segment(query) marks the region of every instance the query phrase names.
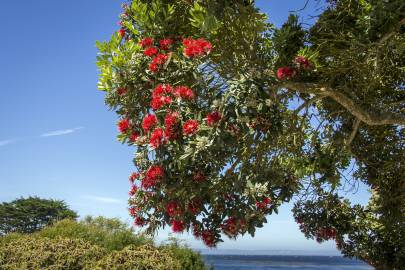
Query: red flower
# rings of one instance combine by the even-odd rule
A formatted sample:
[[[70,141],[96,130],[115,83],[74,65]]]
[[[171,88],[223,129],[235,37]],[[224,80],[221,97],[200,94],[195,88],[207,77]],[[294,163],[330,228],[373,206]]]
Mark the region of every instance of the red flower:
[[[193,199],[193,200],[188,203],[188,208],[189,212],[195,215],[201,212],[202,207],[202,203],[200,199],[196,198]]]
[[[168,59],[168,56],[164,54],[158,54],[152,61],[149,66],[149,68],[152,72],[156,72],[159,68],[159,66],[161,66],[165,64]]]
[[[170,201],[166,206],[166,210],[167,214],[171,217],[179,216],[183,214],[183,212],[180,206],[177,202],[174,201]]]
[[[157,97],[152,99],[150,105],[155,112],[164,106],[171,103],[172,101],[172,99],[170,97],[166,96],[160,96],[162,97]]]
[[[202,56],[209,53],[212,49],[212,47],[211,43],[203,39],[197,39],[195,40],[190,38],[188,39],[184,39],[183,42],[184,48],[183,53],[185,56],[190,58],[198,56]]]
[[[133,185],[132,184],[130,191],[129,192],[129,196],[134,196],[136,193],[138,189],[137,186]]]
[[[207,115],[207,123],[209,126],[213,126],[216,123],[220,121],[222,117],[220,113],[216,111],[214,112],[212,112]]]
[[[148,131],[157,124],[157,120],[156,116],[152,114],[148,114],[143,120],[142,125],[143,129],[147,132]]]
[[[126,34],[126,32],[124,28],[121,28],[119,31],[119,36],[120,34],[121,38],[124,38]]]
[[[172,231],[176,233],[179,233],[184,231],[185,227],[185,222],[181,220],[174,220],[171,222],[172,226]]]
[[[177,139],[181,134],[181,130],[179,126],[179,114],[176,112],[168,112],[165,118],[165,135],[168,139],[172,141]]]
[[[195,172],[193,176],[193,180],[199,183],[201,183],[201,182],[205,181],[206,177],[205,176],[201,171],[196,171],[198,172]]]
[[[127,119],[123,119],[118,122],[118,128],[121,133],[125,133],[130,127],[130,121]]]
[[[127,93],[127,89],[125,88],[118,88],[116,91],[118,95],[122,96],[123,95]]]
[[[139,137],[139,133],[135,132],[134,132],[130,135],[129,140],[129,141],[133,143],[136,142],[136,141]]]
[[[202,235],[202,239],[206,246],[207,245],[209,247],[214,247],[216,245],[215,241],[215,237],[214,232],[207,230],[203,230],[201,234]]]
[[[152,95],[153,98],[158,97],[160,97],[166,94],[170,94],[172,92],[172,88],[170,84],[160,84],[153,90]]]
[[[170,97],[164,94],[168,94],[172,92],[172,89],[170,85],[169,84],[165,84],[165,85],[160,84],[153,90],[152,95],[151,106],[153,110],[157,110],[167,104],[170,104],[172,101],[171,97]]]
[[[151,57],[157,54],[158,53],[158,49],[155,47],[149,47],[144,51],[144,55],[149,56],[147,57]]]
[[[237,224],[235,220],[235,218],[230,218],[226,220],[224,225],[222,225],[223,230],[227,235],[231,236],[235,236],[238,232],[238,228]]]
[[[309,60],[302,56],[297,56],[294,60],[294,61],[298,68],[309,69],[313,68],[312,67],[312,65]]]
[[[160,47],[163,50],[169,50],[169,49],[171,46],[173,42],[173,40],[171,39],[163,39],[159,41]]]
[[[142,186],[144,189],[148,189],[152,187],[156,186],[157,183],[163,180],[164,176],[164,170],[162,166],[156,165],[152,165],[148,170],[145,175],[144,179],[142,179]]]
[[[199,125],[197,121],[195,120],[188,120],[184,123],[183,128],[183,132],[187,135],[191,135],[195,134],[198,130],[199,129]]]
[[[195,96],[193,90],[185,86],[178,86],[180,87],[176,87],[173,93],[175,97],[181,98],[187,100],[192,100]]]
[[[149,66],[149,70],[153,72],[157,72],[158,68],[158,65],[155,63],[150,63]]]
[[[135,207],[131,207],[130,206],[129,211],[130,216],[135,217],[138,211],[139,210]]]
[[[256,202],[256,205],[258,209],[262,210],[267,208],[271,201],[271,198],[266,197],[260,202]]]
[[[139,216],[135,218],[134,224],[137,226],[141,227],[145,225],[146,223],[145,219],[141,217],[140,218]]]
[[[129,178],[129,181],[132,183],[137,179],[139,178],[140,174],[135,172],[131,174]]]
[[[197,238],[199,238],[201,235],[200,226],[196,223],[194,223],[193,226],[193,235]]]
[[[145,38],[143,39],[139,42],[142,47],[145,48],[149,47],[153,45],[153,39],[151,38]]]
[[[157,128],[152,132],[149,143],[151,147],[155,149],[166,143],[165,133],[164,132],[162,128]]]
[[[290,79],[295,76],[295,70],[290,67],[282,67],[277,70],[277,77],[279,80]]]
[[[270,204],[271,200],[272,202],[271,198],[267,197],[266,196],[263,200],[263,203],[268,204]]]

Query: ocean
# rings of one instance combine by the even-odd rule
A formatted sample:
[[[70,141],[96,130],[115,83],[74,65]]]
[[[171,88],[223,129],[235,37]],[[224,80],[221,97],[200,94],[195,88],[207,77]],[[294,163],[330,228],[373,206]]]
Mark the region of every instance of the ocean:
[[[371,270],[373,268],[362,262],[357,260],[351,260],[346,258],[335,256],[286,256],[272,255],[268,256],[264,255],[203,255],[207,265],[213,266],[215,270],[272,270],[281,269],[285,270],[292,269],[296,270],[300,269],[309,270]]]

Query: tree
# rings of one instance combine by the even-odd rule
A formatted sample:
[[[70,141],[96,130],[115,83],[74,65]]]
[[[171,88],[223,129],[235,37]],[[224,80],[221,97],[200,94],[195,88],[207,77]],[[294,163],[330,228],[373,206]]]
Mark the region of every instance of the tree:
[[[75,219],[78,217],[76,212],[70,210],[64,201],[43,199],[36,197],[30,197],[26,198],[20,198],[8,203],[7,201],[0,204],[0,235],[3,235],[14,232],[23,233],[32,233],[39,230],[55,221],[63,219]]]
[[[404,3],[398,0],[341,0],[329,1],[315,24],[308,29],[303,27],[296,16],[291,15],[280,30],[266,22],[266,17],[254,5],[254,1],[194,1],[132,0],[121,15],[121,29],[107,42],[99,43],[98,65],[101,70],[99,88],[106,92],[106,104],[121,116],[118,124],[120,141],[136,147],[134,162],[137,170],[131,175],[130,212],[138,226],[146,226],[148,233],[170,224],[175,232],[191,230],[209,246],[215,246],[221,239],[221,233],[233,238],[246,233],[253,234],[282,203],[295,200],[293,214],[306,236],[321,241],[334,239],[344,255],[361,259],[378,269],[398,269],[405,264],[405,135]],[[360,182],[366,183],[373,192],[368,206],[352,205],[344,196],[346,191]]]

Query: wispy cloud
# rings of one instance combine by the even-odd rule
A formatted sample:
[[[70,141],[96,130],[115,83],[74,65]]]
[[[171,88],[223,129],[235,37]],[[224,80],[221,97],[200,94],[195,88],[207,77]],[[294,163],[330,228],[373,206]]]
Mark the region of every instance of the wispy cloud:
[[[15,139],[10,139],[8,140],[1,140],[0,143],[0,147],[3,146],[5,146],[13,143],[17,140]]]
[[[75,132],[84,128],[85,127],[76,127],[76,128],[60,130],[58,130],[47,132],[41,135],[41,137],[47,137],[58,136],[70,134]]]
[[[90,195],[88,195],[84,198],[91,200],[103,203],[111,203],[116,204],[123,203],[123,201],[115,198],[109,197],[96,196]]]

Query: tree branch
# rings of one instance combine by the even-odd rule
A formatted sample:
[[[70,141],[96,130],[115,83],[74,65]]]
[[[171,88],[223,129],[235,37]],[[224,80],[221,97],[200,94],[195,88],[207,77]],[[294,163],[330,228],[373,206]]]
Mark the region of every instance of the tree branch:
[[[363,122],[369,125],[405,125],[405,116],[401,114],[388,112],[381,113],[369,110],[367,111],[363,109],[351,99],[342,93],[336,91],[330,87],[316,84],[312,83],[290,82],[283,82],[276,86],[278,87],[293,90],[298,92],[311,94],[320,95],[328,97],[332,99],[343,107],[354,116]]]
[[[359,119],[355,119],[353,126],[353,129],[351,134],[349,138],[346,142],[346,144],[349,148],[350,146],[350,145],[355,137],[358,131],[361,121]]]

